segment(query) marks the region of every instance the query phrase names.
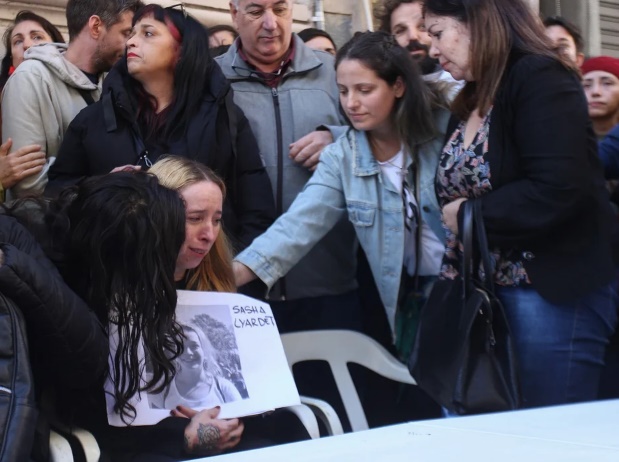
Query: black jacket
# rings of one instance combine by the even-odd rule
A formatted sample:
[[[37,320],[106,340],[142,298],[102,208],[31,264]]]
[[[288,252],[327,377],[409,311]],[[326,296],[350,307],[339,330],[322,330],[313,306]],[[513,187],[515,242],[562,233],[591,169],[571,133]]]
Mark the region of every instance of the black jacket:
[[[4,319],[11,312],[7,303],[12,303],[22,315],[14,319],[22,318],[25,331],[21,331],[15,323],[10,331],[3,330],[0,352],[3,356],[3,366],[11,355],[17,355],[24,349],[19,347],[18,342],[27,342],[28,356],[14,357],[16,361],[26,361],[28,364],[17,364],[18,376],[12,377],[12,399],[4,399],[0,408],[3,429],[7,431],[0,446],[6,452],[14,440],[20,440],[23,454],[14,459],[25,460],[30,452],[34,460],[47,460],[49,437],[47,423],[51,417],[48,404],[37,425],[33,389],[36,393],[38,403],[43,393],[46,397],[46,403],[51,403],[49,397],[72,395],[79,390],[86,391],[99,382],[107,367],[108,345],[107,334],[96,316],[81,299],[68,288],[56,268],[46,256],[32,234],[21,225],[15,218],[0,214],[0,248],[3,260],[0,266],[0,302]],[[11,371],[3,368],[2,378]],[[24,437],[32,439],[29,443],[24,443]],[[15,407],[10,403],[17,400]]]
[[[70,425],[77,424],[93,433],[102,452],[102,461],[127,462],[139,456],[141,460],[174,461],[192,458],[183,451],[184,430],[190,420],[171,416],[155,425],[124,427],[113,427],[108,425],[105,395],[103,389],[107,373],[109,340],[100,319],[107,318],[107,313],[95,314],[64,282],[59,272],[46,254],[62,259],[62,249],[54,247],[44,215],[46,208],[45,204],[35,203],[31,206],[27,203],[9,211],[11,216],[0,213],[0,246],[4,260],[0,267],[0,314],[5,296],[13,301],[23,312],[28,335],[32,368],[35,378],[35,388],[56,391],[56,410],[62,422]],[[242,441],[234,450],[259,448],[297,428],[296,422],[285,421],[283,427],[271,428],[274,420],[261,418],[244,430]],[[27,427],[35,418],[26,419],[23,413],[15,417],[22,417],[18,430],[34,430]],[[0,331],[0,353],[14,345],[3,345],[9,336]],[[7,408],[5,400],[0,403],[0,416],[5,418],[0,424],[6,426],[6,415],[2,416],[2,411]],[[9,437],[18,438],[13,425]],[[30,390],[22,390],[21,395],[31,395]],[[41,444],[49,445],[49,435]],[[28,452],[31,445],[27,445],[24,452]]]
[[[167,146],[145,146],[136,119],[135,100],[128,94],[126,82],[129,78],[124,58],[113,68],[104,81],[101,99],[81,111],[71,123],[65,135],[57,157],[49,172],[49,182],[46,195],[54,195],[60,188],[78,181],[83,177],[107,173],[116,167],[129,164],[139,164],[140,157],[146,148],[150,162],[155,162],[160,155],[169,154],[189,157],[210,167],[224,179],[228,192],[224,206],[224,224],[227,232],[239,248],[246,247],[273,222],[275,215],[274,203],[270,181],[263,165],[255,139],[247,120],[242,112],[232,101],[232,90],[217,65],[213,65],[207,94],[203,99],[199,112],[192,118],[185,133],[167,141]]]
[[[85,388],[100,380],[107,365],[108,340],[106,332],[93,311],[66,285],[55,266],[46,256],[34,237],[15,218],[0,214],[0,247],[5,259],[0,268],[0,292],[14,301],[23,313],[29,337],[29,344],[35,376],[44,379],[46,384],[65,389]]]
[[[586,100],[578,77],[555,60],[540,56],[512,53],[508,66],[494,102],[490,124],[488,161],[490,166],[492,191],[476,199],[482,202],[483,217],[490,246],[519,251],[528,275],[536,290],[549,301],[559,303],[584,295],[611,281],[614,275],[610,241],[611,214],[601,164],[598,158],[596,141],[588,115]],[[457,220],[462,230],[462,206]],[[452,118],[452,129],[458,123]]]
[[[0,267],[0,306],[8,298],[22,311],[27,333],[31,367],[35,383],[28,382],[24,376],[14,378],[20,396],[32,393],[25,387],[34,388],[38,397],[44,392],[46,397],[53,396],[56,415],[66,424],[83,426],[94,433],[101,448],[116,455],[112,460],[119,461],[122,453],[128,461],[133,451],[144,452],[148,447],[155,454],[168,454],[177,460],[183,458],[182,443],[187,419],[173,418],[167,419],[159,425],[126,429],[108,426],[105,399],[103,389],[107,368],[109,348],[108,336],[98,316],[66,285],[54,264],[48,259],[44,250],[51,253],[52,245],[44,234],[47,228],[43,218],[46,206],[22,206],[11,211],[11,216],[0,214],[0,249],[3,255],[3,262]],[[47,460],[45,453],[50,441],[46,422],[53,416],[43,415],[35,430],[33,422],[35,415],[17,415],[23,419],[20,426],[10,422],[6,438],[26,440],[19,432],[29,432],[34,442],[21,449],[26,456],[32,448],[34,460]],[[0,408],[1,420],[6,421],[12,418],[6,401]],[[9,339],[9,332],[3,332],[3,340]],[[6,347],[0,345],[0,353]]]

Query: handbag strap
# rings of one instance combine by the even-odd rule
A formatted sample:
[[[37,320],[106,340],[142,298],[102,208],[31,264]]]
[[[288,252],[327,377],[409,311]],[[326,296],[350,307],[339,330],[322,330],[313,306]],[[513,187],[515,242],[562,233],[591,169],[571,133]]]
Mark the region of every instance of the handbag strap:
[[[470,201],[464,201],[463,220],[463,228],[461,232],[463,248],[462,273],[462,277],[464,285],[464,291],[465,297],[468,292],[468,286],[472,276],[473,240],[473,212]]]
[[[494,293],[494,267],[491,260],[487,238],[481,208],[481,201],[477,200],[473,200],[471,205],[472,207],[472,214],[475,227],[475,232],[482,263],[484,268],[484,281],[481,281],[486,289],[492,293]]]
[[[76,88],[76,89],[80,94],[88,106],[89,106],[95,103],[95,100],[90,90],[88,90],[81,88]]]
[[[479,253],[484,270],[484,280],[480,281],[485,289],[494,294],[494,269],[491,258],[481,210],[481,201],[477,200],[468,200],[463,203],[464,208],[463,213],[463,229],[461,233],[463,247],[462,276],[465,286],[465,295],[470,281],[476,279],[474,264],[474,257],[476,249]]]

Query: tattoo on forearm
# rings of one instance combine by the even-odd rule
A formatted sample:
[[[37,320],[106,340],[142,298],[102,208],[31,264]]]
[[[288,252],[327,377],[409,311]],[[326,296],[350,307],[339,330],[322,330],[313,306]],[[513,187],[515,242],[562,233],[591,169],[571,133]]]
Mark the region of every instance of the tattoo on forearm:
[[[215,426],[211,425],[207,425],[200,423],[197,430],[198,441],[198,445],[195,449],[201,452],[210,452],[216,449],[220,438],[220,430]]]

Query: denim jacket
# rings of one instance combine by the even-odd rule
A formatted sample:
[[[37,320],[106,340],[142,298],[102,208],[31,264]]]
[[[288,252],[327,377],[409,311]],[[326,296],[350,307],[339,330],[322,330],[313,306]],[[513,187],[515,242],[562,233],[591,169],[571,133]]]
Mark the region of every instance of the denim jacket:
[[[256,139],[273,187],[278,216],[286,211],[311,177],[311,172],[288,157],[289,145],[322,125],[334,126],[344,123],[338,108],[338,94],[333,59],[328,53],[315,51],[307,47],[297,35],[293,33],[294,47],[294,57],[277,87],[272,88],[248,71],[250,65],[242,59],[238,49],[239,39],[232,45],[227,53],[216,59],[234,91],[234,101],[245,113]],[[341,295],[357,288],[355,277],[356,264],[355,253],[357,247],[353,229],[344,219],[333,226],[331,231],[323,238],[285,278],[285,288],[278,284],[269,294],[270,300],[295,300],[312,297]]]
[[[290,270],[333,226],[344,214],[354,226],[359,241],[366,254],[392,329],[393,328],[404,258],[404,211],[401,193],[391,182],[383,178],[380,166],[373,156],[365,133],[351,128],[323,151],[316,171],[285,214],[280,217],[274,224],[235,259],[248,267],[269,287]],[[434,188],[434,180],[449,115],[447,111],[438,111],[437,118],[438,136],[418,148],[420,188],[419,206],[423,218],[440,240],[444,240],[445,233],[441,223],[439,207]],[[407,167],[413,162],[409,157]]]

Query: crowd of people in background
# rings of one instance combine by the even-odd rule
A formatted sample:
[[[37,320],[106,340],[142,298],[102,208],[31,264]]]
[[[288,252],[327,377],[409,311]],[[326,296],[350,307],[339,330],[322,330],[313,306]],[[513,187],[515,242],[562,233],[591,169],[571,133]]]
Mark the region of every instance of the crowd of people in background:
[[[585,44],[578,28],[562,17],[538,18],[524,0],[381,0],[375,5],[376,32],[358,32],[347,43],[337,43],[326,31],[310,28],[293,34],[293,0],[230,0],[231,25],[204,27],[180,5],[165,7],[136,0],[69,0],[66,9],[69,42],[48,20],[29,11],[19,12],[3,38],[6,51],[0,71],[1,110],[0,183],[0,289],[24,314],[38,401],[55,404],[54,421],[85,427],[94,434],[107,461],[170,461],[299,440],[307,436],[292,417],[278,411],[262,419],[218,419],[219,408],[198,411],[188,406],[240,398],[232,383],[218,382],[207,371],[218,368],[212,345],[199,328],[181,325],[175,320],[176,290],[240,292],[269,301],[280,333],[316,329],[349,329],[367,333],[404,361],[410,353],[409,329],[402,315],[412,301],[422,305],[437,279],[455,279],[461,274],[463,202],[476,201],[481,211],[495,268],[493,278],[516,344],[524,408],[619,396],[618,282],[619,254],[619,159],[619,58],[585,55]],[[441,415],[441,408],[415,389],[378,389],[359,373],[361,397],[370,408],[396,408],[400,420]],[[102,383],[114,376],[113,407],[129,425],[136,414],[130,398],[139,392],[158,393],[171,386],[159,406],[171,409],[171,416],[154,426],[109,427]],[[294,370],[299,393],[324,399],[341,409],[325,368],[311,363]],[[135,357],[142,347],[151,361],[152,372],[145,384]],[[118,349],[108,365],[110,329],[118,334]],[[45,435],[32,444],[35,453],[46,445]]]

